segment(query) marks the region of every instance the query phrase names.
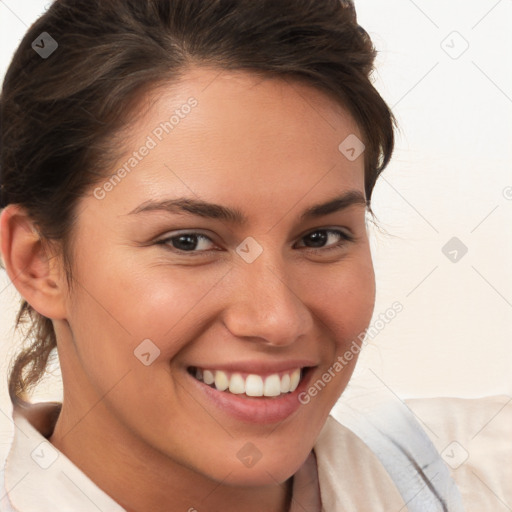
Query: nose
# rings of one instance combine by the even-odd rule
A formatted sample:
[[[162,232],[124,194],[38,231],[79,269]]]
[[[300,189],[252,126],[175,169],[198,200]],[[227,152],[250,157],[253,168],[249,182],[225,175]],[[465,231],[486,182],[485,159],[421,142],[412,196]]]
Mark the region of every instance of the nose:
[[[303,301],[299,287],[293,287],[293,283],[280,266],[273,265],[267,260],[261,256],[256,260],[248,265],[243,261],[241,267],[237,268],[229,297],[229,305],[224,311],[224,323],[233,336],[268,345],[279,346],[286,346],[295,342],[298,338],[311,332],[313,321],[312,313]]]

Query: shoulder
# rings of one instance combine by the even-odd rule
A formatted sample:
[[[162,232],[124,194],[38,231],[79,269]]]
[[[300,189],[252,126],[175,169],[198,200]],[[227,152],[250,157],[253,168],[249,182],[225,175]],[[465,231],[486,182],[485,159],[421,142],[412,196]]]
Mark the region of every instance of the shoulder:
[[[13,438],[6,460],[2,476],[4,492],[0,496],[0,512],[10,512],[14,510],[21,512],[41,512],[48,511],[55,512],[91,510],[91,505],[95,509],[107,512],[124,512],[122,508],[106,494],[63,454],[52,445],[46,437],[52,431],[60,404],[48,403],[24,410],[19,409],[13,410]]]
[[[334,409],[319,438],[319,444],[325,463],[319,462],[319,472],[322,464],[328,464],[337,473],[338,489],[344,486],[349,471],[356,472],[360,481],[357,488],[365,487],[374,500],[370,507],[371,510],[392,510],[396,508],[380,505],[382,497],[395,502],[400,498],[402,505],[396,509],[412,512],[463,512],[461,497],[446,465],[421,425],[406,405],[395,397],[393,400],[342,400]]]
[[[407,404],[416,415],[428,426],[426,430],[433,443],[449,467],[462,495],[463,501],[476,510],[504,510],[512,506],[512,442],[512,397],[505,395],[495,395],[475,398],[442,397],[436,398],[419,398],[407,400]]]
[[[387,470],[376,455],[367,444],[348,428],[336,420],[333,416],[329,416],[317,440],[314,449],[316,456],[323,511],[343,510],[349,512],[354,512],[362,510],[372,510],[372,512],[386,512],[390,510],[405,510],[405,502]]]

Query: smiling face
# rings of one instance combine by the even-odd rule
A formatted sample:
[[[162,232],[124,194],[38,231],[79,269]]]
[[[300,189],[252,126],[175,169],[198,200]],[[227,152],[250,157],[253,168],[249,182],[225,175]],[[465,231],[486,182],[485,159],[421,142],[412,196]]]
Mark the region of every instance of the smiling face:
[[[337,147],[351,134],[363,139],[354,121],[338,104],[309,86],[275,79],[263,80],[245,72],[229,73],[203,68],[190,70],[179,84],[158,91],[131,131],[125,155],[111,171],[117,176],[99,184],[79,204],[74,251],[74,289],[67,305],[67,323],[57,327],[68,419],[73,417],[73,408],[102,396],[101,407],[93,410],[118,433],[110,446],[122,443],[144,453],[217,481],[239,485],[263,485],[286,480],[299,468],[312,448],[330,410],[352,376],[355,357],[304,406],[298,396],[330,369],[369,323],[374,305],[374,277],[365,223],[364,156],[348,160]]]

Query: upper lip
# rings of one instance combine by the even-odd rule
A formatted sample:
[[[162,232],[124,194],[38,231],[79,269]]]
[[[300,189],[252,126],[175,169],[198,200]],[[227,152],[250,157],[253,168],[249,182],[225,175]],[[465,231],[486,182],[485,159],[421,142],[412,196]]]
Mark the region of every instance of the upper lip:
[[[243,373],[263,375],[267,375],[294,370],[298,368],[311,367],[317,366],[318,363],[309,359],[294,359],[296,360],[276,361],[266,361],[250,360],[237,362],[223,363],[199,363],[187,366],[191,367],[212,370],[222,371],[230,373]]]

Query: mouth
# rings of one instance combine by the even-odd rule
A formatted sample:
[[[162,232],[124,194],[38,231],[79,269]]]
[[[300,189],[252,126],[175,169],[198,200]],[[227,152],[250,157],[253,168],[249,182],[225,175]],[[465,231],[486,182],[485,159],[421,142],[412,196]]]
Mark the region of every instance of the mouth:
[[[289,394],[295,391],[308,371],[309,367],[296,368],[291,370],[265,375],[253,373],[231,372],[220,370],[195,367],[189,367],[187,370],[190,375],[200,382],[218,391],[236,395],[251,397],[280,398],[280,396]]]
[[[221,418],[227,417],[247,423],[264,425],[273,424],[292,417],[302,407],[298,395],[307,388],[309,381],[313,378],[315,366],[298,366],[279,371],[266,371],[263,366],[249,370],[252,365],[246,364],[243,371],[239,368],[233,367],[228,370],[194,366],[187,367],[186,371],[190,384],[187,389],[195,393],[196,400],[207,410],[211,411],[211,407],[218,409],[222,414]]]

